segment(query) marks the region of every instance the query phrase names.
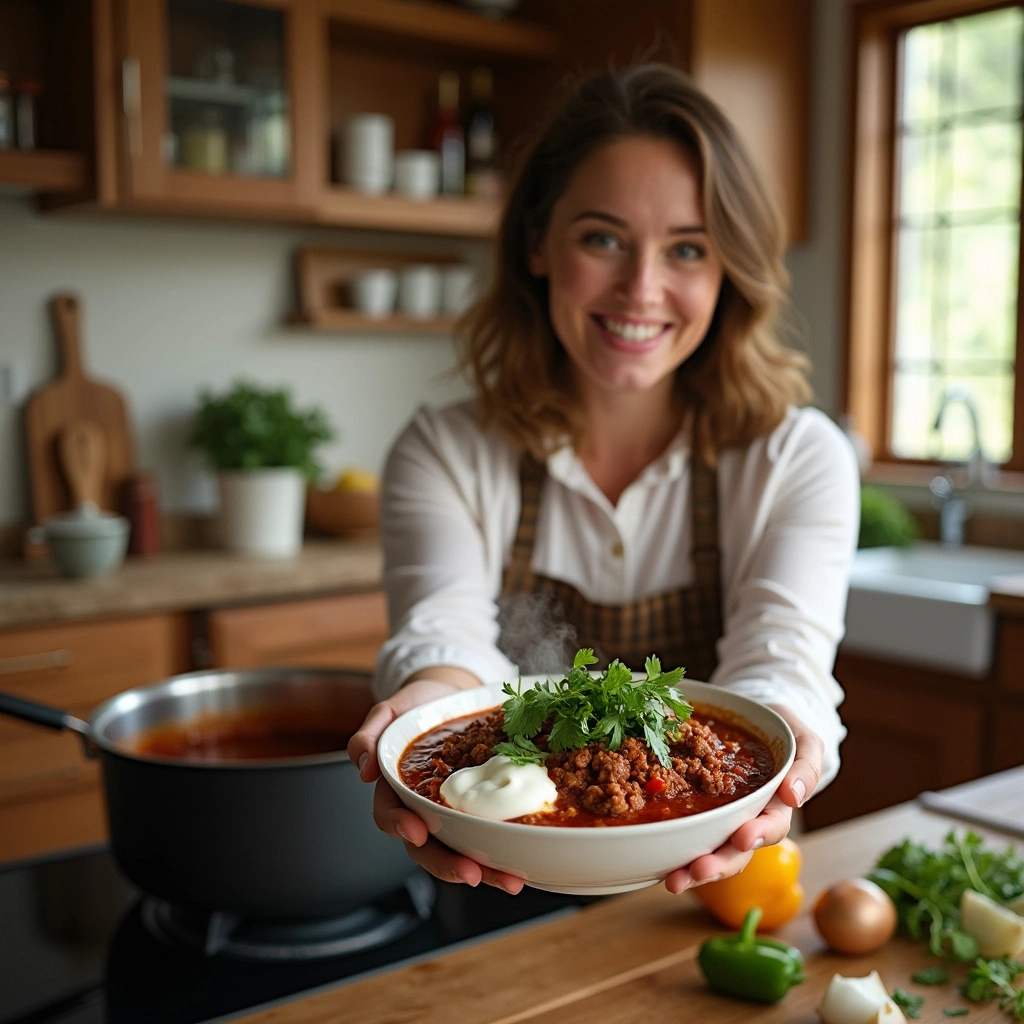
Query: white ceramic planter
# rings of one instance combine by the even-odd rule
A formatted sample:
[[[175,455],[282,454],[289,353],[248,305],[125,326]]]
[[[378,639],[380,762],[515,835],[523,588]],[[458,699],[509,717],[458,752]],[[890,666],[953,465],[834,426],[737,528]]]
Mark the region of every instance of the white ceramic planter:
[[[285,558],[297,554],[302,546],[306,490],[306,480],[298,469],[287,467],[245,471],[221,471],[218,475],[220,495],[219,535],[225,548],[241,554],[272,558]]]

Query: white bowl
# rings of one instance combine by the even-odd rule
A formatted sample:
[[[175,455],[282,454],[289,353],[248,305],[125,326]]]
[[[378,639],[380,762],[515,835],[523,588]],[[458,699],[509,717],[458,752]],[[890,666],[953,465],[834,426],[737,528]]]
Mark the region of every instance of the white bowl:
[[[384,776],[406,806],[425,821],[431,834],[449,847],[485,865],[523,877],[531,887],[555,892],[594,895],[622,892],[655,884],[675,869],[717,848],[744,823],[758,815],[778,788],[795,758],[795,738],[785,721],[768,707],[715,686],[687,681],[679,687],[690,703],[736,718],[769,745],[777,771],[762,787],[736,800],[713,809],[665,821],[602,828],[542,826],[490,820],[442,806],[416,793],[399,779],[397,764],[411,741],[449,720],[499,707],[506,699],[499,684],[464,690],[414,708],[391,723],[380,738],[377,755]],[[525,686],[546,677],[524,677]]]

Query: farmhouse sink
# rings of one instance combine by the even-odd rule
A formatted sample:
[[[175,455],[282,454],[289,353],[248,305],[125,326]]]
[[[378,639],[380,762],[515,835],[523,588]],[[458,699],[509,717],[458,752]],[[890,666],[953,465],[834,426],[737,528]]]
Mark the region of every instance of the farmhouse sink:
[[[972,546],[947,546],[923,541],[908,548],[877,548],[858,551],[853,566],[842,650],[939,669],[948,673],[979,677],[988,674],[994,651],[994,615],[988,607],[989,583],[994,577],[1024,573],[1024,552]]]

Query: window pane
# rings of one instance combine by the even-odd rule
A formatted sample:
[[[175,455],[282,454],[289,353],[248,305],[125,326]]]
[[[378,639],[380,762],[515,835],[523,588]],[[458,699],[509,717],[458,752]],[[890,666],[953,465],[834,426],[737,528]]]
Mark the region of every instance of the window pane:
[[[967,392],[978,409],[982,444],[988,457],[1001,462],[1009,457],[1013,424],[1022,146],[1021,117],[1022,48],[1024,13],[1016,7],[911,29],[904,37],[898,165],[899,169],[896,244],[894,364],[892,368],[892,449],[896,457],[962,459],[971,454],[974,429],[961,401],[948,408],[940,433],[933,427],[944,393],[953,385]]]
[[[949,24],[955,35],[956,61],[954,113],[963,113],[1018,105],[1020,95],[1022,10],[1011,7],[956,20]]]
[[[1018,124],[1005,122],[958,128],[954,130],[952,147],[953,161],[950,205],[953,211],[1015,209],[1020,198],[1021,154],[1021,132]]]

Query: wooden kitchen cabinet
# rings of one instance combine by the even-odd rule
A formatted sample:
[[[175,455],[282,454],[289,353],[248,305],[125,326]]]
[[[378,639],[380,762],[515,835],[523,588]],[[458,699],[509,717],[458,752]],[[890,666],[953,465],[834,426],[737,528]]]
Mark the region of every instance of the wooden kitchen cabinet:
[[[119,692],[182,672],[189,668],[187,619],[183,614],[167,613],[0,631],[0,690],[54,706],[86,719],[97,704]],[[0,862],[102,841],[107,833],[97,762],[85,757],[79,737],[69,732],[57,732],[0,716]]]
[[[849,733],[840,750],[841,768],[835,780],[803,808],[804,825],[811,830],[915,798],[922,791],[937,790],[973,779],[992,770],[991,729],[994,689],[990,680],[968,680],[908,665],[897,665],[840,653],[834,671],[847,696],[839,712]]]
[[[274,665],[302,665],[372,670],[378,649],[388,636],[387,606],[383,591],[321,596],[300,600],[210,610],[203,616],[208,665],[218,668],[244,668]]]
[[[793,241],[806,238],[811,0],[647,0],[642,4],[606,4],[595,18],[591,0],[524,0],[512,18],[489,19],[462,7],[430,0],[59,0],[54,30],[77,42],[75,89],[76,154],[87,156],[89,200],[98,207],[328,224],[374,230],[472,237],[493,235],[499,213],[497,203],[450,197],[420,203],[394,196],[362,196],[337,184],[332,170],[333,140],[338,126],[355,111],[380,111],[394,118],[396,149],[421,146],[428,128],[441,70],[456,70],[465,84],[472,68],[484,63],[494,69],[494,101],[501,127],[502,157],[508,163],[541,120],[565,75],[645,58],[666,60],[684,68],[730,113],[785,209]],[[288,159],[282,174],[261,172],[248,141],[278,83],[286,104]],[[49,0],[18,0],[41,11]],[[200,168],[212,161],[226,173],[208,173]],[[270,135],[281,138],[279,119]]]

